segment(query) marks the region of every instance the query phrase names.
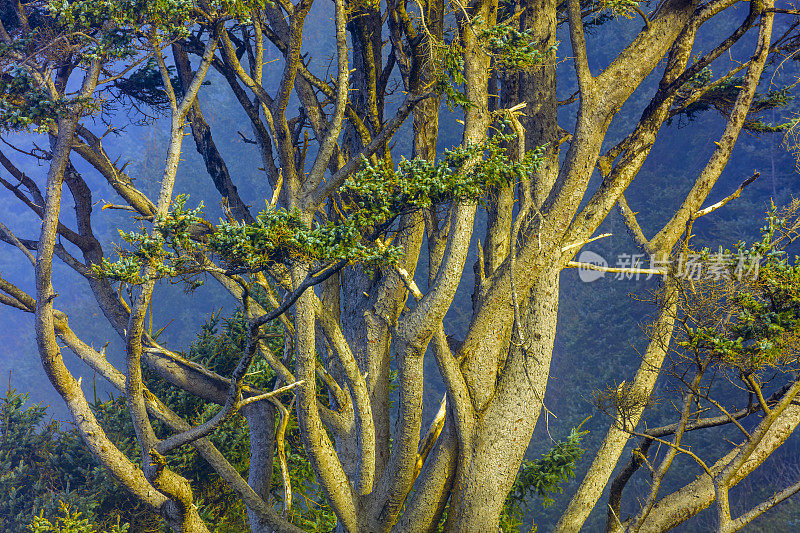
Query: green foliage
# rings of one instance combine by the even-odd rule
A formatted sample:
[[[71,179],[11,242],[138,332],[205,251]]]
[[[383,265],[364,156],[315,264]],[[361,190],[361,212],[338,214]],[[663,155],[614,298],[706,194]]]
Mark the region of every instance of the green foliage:
[[[435,163],[422,159],[402,160],[396,170],[364,160],[364,168],[347,180],[341,190],[346,206],[340,219],[335,222],[305,224],[298,212],[270,209],[260,212],[254,223],[222,222],[215,227],[202,218],[202,206],[187,210],[185,196],[178,196],[173,202],[171,212],[154,220],[154,231],[119,232],[131,249],[118,248],[119,261],[112,262],[104,258],[102,264],[93,266],[94,275],[130,284],[144,283],[142,268],[146,263],[153,267],[153,278],[178,279],[196,286],[203,267],[195,261],[196,251],[212,252],[228,269],[254,272],[265,268],[272,263],[290,264],[301,263],[329,264],[341,260],[364,265],[368,271],[380,265],[392,264],[399,259],[400,250],[384,244],[375,238],[390,229],[392,223],[402,214],[442,203],[466,200],[484,201],[487,191],[504,183],[512,183],[533,173],[542,159],[542,149],[529,151],[521,162],[511,161],[506,155],[505,145],[515,136],[500,132],[484,144],[446,150],[442,159]]]
[[[22,531],[72,533],[159,533],[168,531],[162,521],[120,488],[114,479],[99,467],[74,430],[62,430],[56,422],[44,423],[46,409],[39,405],[24,407],[26,397],[10,390],[0,405],[0,491],[8,496],[0,499],[0,533],[18,533]],[[198,511],[214,533],[237,533],[247,530],[246,511],[241,500],[199,455],[194,448],[187,446],[167,458],[167,465],[191,481]],[[304,453],[294,412],[290,408],[291,415],[285,437],[288,467],[295,500],[287,517],[295,524],[309,531],[332,531],[336,524],[335,515],[327,504]],[[246,323],[240,310],[227,319],[215,312],[201,330],[185,357],[225,376],[231,372],[244,348]],[[92,408],[110,440],[132,461],[139,462],[139,450],[124,397],[92,402]],[[249,433],[246,420],[238,414],[208,437],[246,479],[249,463]],[[147,387],[191,424],[198,424],[210,418],[218,408],[146,374]],[[269,389],[275,385],[275,375],[265,361],[257,359],[247,377],[247,386]],[[282,509],[283,494],[282,482],[276,456],[272,482],[272,503]],[[276,352],[283,349],[279,326],[267,326],[267,341]],[[156,422],[155,430],[166,435],[167,429]]]
[[[635,0],[602,0],[600,3],[600,8],[610,13],[613,17],[620,16],[631,19],[639,6],[639,2]]]
[[[229,268],[242,267],[257,270],[272,262],[288,264],[313,261],[328,262],[346,260],[355,263],[377,262],[383,259],[390,261],[397,259],[380,248],[364,242],[365,234],[369,227],[366,222],[375,218],[367,216],[349,217],[338,223],[314,224],[308,229],[297,211],[268,210],[260,212],[254,224],[220,223],[210,242],[210,247]]]
[[[710,83],[713,78],[713,73],[710,67],[706,66],[693,75],[689,80],[685,82],[678,92],[678,99],[685,99],[691,96],[694,92]]]
[[[49,95],[45,93],[25,69],[14,67],[0,77],[0,128],[10,131],[22,131],[34,126],[34,130],[38,132],[45,131],[63,117],[69,115],[71,106],[80,105],[87,109],[94,107],[92,100],[78,98],[53,100]],[[0,51],[1,58],[4,51]]]
[[[365,223],[384,221],[401,213],[445,202],[464,200],[484,201],[488,190],[506,183],[512,183],[535,172],[542,159],[542,149],[529,151],[521,162],[511,161],[506,155],[505,144],[514,139],[514,135],[499,133],[484,144],[445,150],[441,161],[431,162],[423,159],[401,160],[397,170],[372,165],[365,160],[363,170],[346,181],[343,192],[357,204],[356,216]]]
[[[731,258],[727,265],[729,281],[727,287],[709,283],[696,289],[692,294],[693,299],[712,298],[713,305],[724,306],[728,317],[722,324],[698,323],[696,327],[687,327],[686,338],[679,343],[681,347],[696,353],[710,354],[715,360],[749,374],[768,368],[795,363],[800,353],[797,349],[800,331],[800,264],[796,258],[791,262],[785,252],[775,248],[776,236],[786,229],[787,221],[773,208],[767,218],[767,224],[763,227],[761,240],[748,247],[741,242],[733,253],[727,250],[722,254]],[[722,297],[713,298],[722,292]]]
[[[271,209],[260,212],[254,223],[221,222],[203,243],[195,239],[196,230],[212,227],[200,217],[203,206],[185,211],[185,198],[179,196],[173,203],[173,210],[165,217],[157,219],[154,223],[155,230],[151,235],[146,231],[120,233],[123,240],[131,246],[130,250],[118,248],[119,261],[114,262],[104,259],[101,265],[92,265],[95,275],[131,284],[143,283],[142,265],[149,264],[154,267],[153,279],[176,278],[196,284],[195,276],[203,270],[195,261],[193,253],[202,250],[210,251],[229,269],[241,268],[250,271],[261,270],[271,263],[292,264],[298,262],[329,262],[345,260],[355,263],[393,262],[397,259],[396,250],[367,244],[364,234],[372,227],[367,224],[378,219],[364,213],[349,217],[340,223],[314,224],[308,229],[297,211],[275,210]]]
[[[628,19],[634,18],[638,13],[640,16],[644,13],[639,6],[641,2],[634,0],[603,0],[593,5],[595,8],[591,16],[584,19],[584,26],[590,28],[599,26],[615,20],[620,17]]]
[[[48,0],[45,5],[48,15],[52,18],[54,29],[60,30],[74,46],[74,50],[80,49],[80,58],[84,63],[99,57],[117,59],[127,59],[137,55],[137,50],[150,39],[157,38],[158,33],[179,37],[186,37],[193,22],[194,9],[192,0],[74,0],[69,2],[58,0]],[[144,45],[149,48],[153,45]]]
[[[193,0],[77,0],[70,2],[50,0],[48,7],[51,15],[66,31],[79,31],[99,29],[104,26],[111,28],[128,28],[141,31],[146,25],[170,33],[186,34],[188,30],[187,25],[192,22],[193,8]],[[107,50],[102,45],[99,50]],[[105,35],[105,30],[100,34]]]
[[[60,514],[53,523],[43,516],[43,512],[36,516],[31,523],[27,527],[28,531],[35,533],[126,533],[128,530],[128,524],[113,524],[110,528],[102,532],[90,523],[89,519],[81,518],[82,513],[73,510],[66,504],[61,501]]]
[[[486,28],[481,28],[481,18],[477,17],[470,22],[484,52],[492,56],[494,60],[494,68],[506,71],[530,70],[541,64],[549,58],[553,59],[558,43],[543,50],[533,37],[531,29],[522,31],[518,30],[518,22],[513,16],[509,22],[496,24]],[[464,50],[458,38],[451,38],[449,43],[432,43],[433,59],[439,64],[438,75],[435,85],[435,90],[443,95],[450,111],[457,107],[466,109],[472,105],[464,91],[458,89],[465,85],[464,70]]]
[[[48,494],[64,493],[66,488],[58,468],[58,460],[52,455],[62,448],[61,435],[56,422],[43,423],[47,411],[41,404],[23,409],[27,396],[8,390],[0,405],[1,424],[0,431],[0,491],[4,496],[0,501],[0,533],[18,533],[34,518],[36,508],[52,507],[54,503]]]
[[[553,57],[557,47],[557,43],[543,51],[539,49],[532,36],[533,29],[522,31],[510,24],[497,24],[481,32],[480,37],[484,45],[494,58],[497,67],[508,71],[529,70],[544,62],[548,56]]]
[[[202,19],[202,15],[228,15],[245,22],[249,21],[252,11],[273,3],[263,0],[212,0],[204,6],[210,9],[210,13],[206,13],[199,3],[192,0],[74,0],[70,2],[55,0],[49,0],[48,7],[51,13],[65,29],[72,31],[78,29],[107,27],[140,31],[149,26],[168,35],[186,36],[192,24]]]
[[[191,254],[199,249],[192,238],[192,231],[209,224],[201,219],[203,204],[193,209],[186,209],[186,197],[181,195],[173,199],[172,210],[164,216],[158,216],[154,221],[154,231],[152,235],[144,230],[119,233],[123,240],[131,246],[131,250],[118,248],[119,260],[113,263],[104,257],[100,265],[92,265],[95,275],[131,284],[139,284],[144,282],[141,269],[144,264],[150,264],[155,268],[154,279],[179,277],[188,281],[197,271],[197,266]]]
[[[236,18],[244,23],[250,23],[252,13],[256,10],[260,10],[267,6],[275,6],[274,2],[270,0],[212,0],[208,3],[213,7]]]
[[[533,461],[524,460],[505,503],[501,518],[501,527],[504,532],[518,531],[525,513],[529,506],[529,502],[534,498],[540,498],[545,508],[554,502],[551,495],[562,491],[561,484],[575,475],[575,468],[577,463],[581,458],[584,450],[581,446],[582,438],[589,432],[578,428],[572,429],[568,437],[564,440],[559,442],[540,458]]]
[[[81,513],[91,521],[102,515],[105,526],[110,524],[120,515],[111,510],[113,500],[118,509],[128,509],[128,515],[138,512],[138,504],[119,492],[115,482],[95,465],[91,453],[84,448],[80,439],[75,432],[62,430],[56,422],[45,422],[46,408],[40,405],[25,407],[27,396],[8,390],[0,405],[2,423],[0,430],[0,493],[5,495],[0,501],[0,533],[20,533],[38,517],[42,520],[55,517],[63,506],[67,506],[76,513]]]
[[[713,108],[725,116],[729,115],[741,90],[744,79],[740,77],[731,77],[723,80],[713,81],[713,73],[709,67],[705,67],[686,82],[678,92],[676,103],[679,114],[684,116],[690,120],[694,120],[699,114]],[[770,110],[785,108],[795,99],[790,87],[781,87],[767,92],[755,94],[743,127],[747,130],[756,133],[773,133],[787,131],[798,123],[797,117],[782,123],[774,124],[766,121],[758,115]]]
[[[457,89],[465,83],[464,73],[464,64],[463,49],[457,39],[453,39],[449,45],[436,44],[433,49],[437,51],[437,60],[440,65],[439,72],[434,89],[445,96],[445,100],[451,113],[456,106],[466,110],[472,105],[465,93]]]

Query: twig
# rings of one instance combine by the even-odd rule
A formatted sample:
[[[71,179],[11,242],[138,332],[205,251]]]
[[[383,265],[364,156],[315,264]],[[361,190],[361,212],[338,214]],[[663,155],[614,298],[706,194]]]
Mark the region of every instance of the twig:
[[[693,218],[698,218],[707,215],[716,210],[722,207],[732,200],[738,198],[745,187],[755,181],[760,176],[760,172],[755,172],[752,176],[743,182],[733,193],[722,200],[695,213]]]
[[[16,247],[23,252],[29,260],[32,265],[35,266],[36,261],[33,255],[20,241],[13,233],[13,232],[2,223],[0,221],[0,232]]]
[[[285,446],[285,433],[288,425],[291,406],[287,409],[281,402],[274,398],[269,399],[278,409],[281,415],[276,434],[276,443],[284,491],[284,500],[283,504],[284,514],[287,514],[291,510],[292,502],[292,491],[291,480],[286,459]],[[294,397],[291,402],[294,403]]]
[[[277,389],[273,391],[245,399],[240,402],[240,408],[250,404],[260,401],[269,399],[279,395],[295,387],[304,383],[304,380],[300,380],[293,383]]]
[[[620,268],[618,267],[607,267],[574,261],[569,261],[566,266],[566,268],[578,268],[582,269],[613,273],[637,274],[658,275],[666,275],[668,271],[659,269]]]
[[[274,210],[277,205],[278,199],[279,201],[280,192],[282,188],[283,182],[282,168],[278,170],[278,176],[273,190],[273,194],[269,204],[269,209]]]
[[[244,143],[249,144],[256,145],[259,144],[255,141],[246,137],[242,132],[237,130],[237,132],[240,137]]]
[[[396,266],[395,269],[408,289],[417,301],[421,300],[423,297],[423,295],[416,283],[410,276],[406,270],[402,267]]]
[[[612,236],[612,233],[605,233],[589,239],[574,243],[568,245],[562,248],[561,252],[566,252],[573,248],[581,247],[591,242],[604,238]]]

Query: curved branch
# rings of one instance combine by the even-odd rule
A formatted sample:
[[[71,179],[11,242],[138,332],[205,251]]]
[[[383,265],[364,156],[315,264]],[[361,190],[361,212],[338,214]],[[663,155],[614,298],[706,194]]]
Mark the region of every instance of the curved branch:
[[[320,146],[317,156],[303,186],[303,195],[309,194],[314,191],[322,180],[341,129],[346,107],[348,102],[349,76],[348,50],[345,30],[346,18],[344,0],[335,0],[335,14],[336,40],[338,72],[337,89],[334,114]]]
[[[387,122],[379,133],[374,137],[370,143],[354,156],[340,169],[320,188],[313,193],[308,209],[316,209],[332,194],[342,186],[347,178],[359,168],[362,163],[362,158],[368,158],[384,147],[410,114],[416,104],[431,95],[429,94],[409,95],[400,107],[394,117]]]
[[[343,370],[354,405],[359,434],[358,438],[360,459],[357,476],[353,483],[355,491],[361,495],[369,494],[372,490],[375,475],[376,453],[375,429],[369,392],[364,377],[360,372],[354,356],[338,324],[329,313],[322,309],[322,303],[315,297],[316,307],[316,316]]]
[[[568,0],[568,20],[570,37],[574,56],[574,64],[579,84],[581,89],[582,97],[594,87],[594,81],[589,66],[580,4],[580,0]]]

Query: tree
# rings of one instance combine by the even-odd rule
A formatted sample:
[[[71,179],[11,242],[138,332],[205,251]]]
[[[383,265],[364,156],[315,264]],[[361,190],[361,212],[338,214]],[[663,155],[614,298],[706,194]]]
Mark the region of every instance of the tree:
[[[342,531],[422,531],[435,529],[446,512],[446,531],[495,531],[543,405],[556,327],[560,271],[581,265],[571,260],[617,204],[640,249],[663,266],[691,233],[691,223],[719,206],[702,207],[744,129],[758,132],[781,129],[760,120],[757,114],[786,102],[786,92],[757,93],[769,60],[794,53],[796,23],[774,24],[775,16],[795,16],[793,11],[754,1],[736,30],[700,57],[692,57],[697,32],[711,19],[736,16],[734,0],[665,0],[648,15],[637,3],[442,1],[376,3],[335,0],[330,31],[336,75],[318,75],[301,51],[314,1],[85,1],[3,3],[2,122],[7,131],[34,130],[49,137],[49,147],[25,152],[49,166],[44,190],[5,154],[0,162],[13,179],[1,183],[43,221],[39,236],[28,240],[2,225],[2,239],[22,251],[34,268],[35,295],[2,279],[2,303],[33,314],[41,361],[92,454],[132,496],[162,516],[175,531],[206,531],[187,479],[168,466],[166,457],[190,443],[244,501],[252,531],[298,531],[276,508],[270,492],[277,433],[294,403],[305,455]],[[247,321],[245,347],[228,375],[220,375],[162,345],[146,322],[158,280],[184,281],[189,289],[211,277],[239,301]],[[646,238],[623,194],[647,159],[663,124],[676,115],[696,110],[714,105],[727,119],[716,148],[680,206],[653,237]],[[617,389],[628,409],[617,409],[601,449],[557,526],[558,531],[578,531],[596,505],[645,409],[673,340],[682,292],[674,267],[655,269],[664,279],[651,339],[635,377]],[[266,209],[255,215],[244,201],[215,142],[198,93],[212,67],[223,78],[253,127],[251,143],[272,191]],[[121,124],[113,106],[169,116],[170,136],[157,197],[145,195],[101,141]],[[720,504],[720,530],[739,528],[725,507],[724,492],[779,446],[800,420],[792,404],[795,385],[747,411],[764,414],[762,430],[750,432],[721,470],[708,469]],[[71,329],[51,281],[54,257],[84,277],[105,317],[125,343],[125,367],[120,369]],[[64,361],[59,341],[124,394],[140,452],[141,470],[110,441]],[[214,226],[174,186],[187,126],[225,208],[227,220]],[[143,228],[123,235],[126,245],[110,260],[94,231],[98,221],[86,172],[98,172],[123,202],[103,207],[130,211]],[[643,18],[643,28],[604,69],[592,68],[584,32],[611,17]],[[445,320],[465,268],[479,207],[486,212],[486,231],[478,245],[470,322],[463,340],[449,339]],[[714,497],[690,499],[686,489],[659,500],[656,488],[641,515],[630,529],[667,529],[712,504]],[[207,437],[238,412],[246,417],[250,433],[250,465],[246,481]],[[143,367],[169,384],[219,407],[210,418],[191,425],[144,385]],[[603,147],[613,117],[650,75],[659,83],[638,122],[610,150]],[[422,427],[423,359],[429,347],[447,389],[443,407],[426,434]],[[464,111],[461,143],[438,155],[440,101]],[[737,43],[751,46],[748,58],[717,79],[709,67]],[[575,66],[575,95],[558,101],[556,67],[561,57]],[[411,160],[392,156],[393,139],[408,116],[414,125]],[[273,87],[265,82],[264,53],[272,45],[282,55],[282,74]],[[265,389],[255,386],[248,372],[256,360],[264,360],[276,377]],[[571,132],[558,126],[557,109],[578,101]],[[76,206],[73,224],[62,216],[62,188],[65,183]],[[265,327],[279,323],[285,353],[274,353]],[[677,453],[691,414],[688,399],[671,447]],[[406,94],[397,110],[388,102],[393,82]],[[391,370],[397,369],[397,417],[392,417]],[[567,24],[571,50],[557,40],[558,27]],[[757,396],[761,385],[750,373],[747,386]],[[296,117],[288,112],[294,97],[301,104]],[[598,188],[589,185],[596,168],[602,179]]]

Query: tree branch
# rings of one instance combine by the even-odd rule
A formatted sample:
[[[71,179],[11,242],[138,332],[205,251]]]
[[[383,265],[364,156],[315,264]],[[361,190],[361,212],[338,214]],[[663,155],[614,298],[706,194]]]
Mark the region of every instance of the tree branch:
[[[569,30],[573,53],[575,57],[573,61],[581,90],[581,98],[585,98],[589,96],[594,87],[594,80],[592,77],[589,66],[580,5],[580,0],[568,0],[568,16]]]

